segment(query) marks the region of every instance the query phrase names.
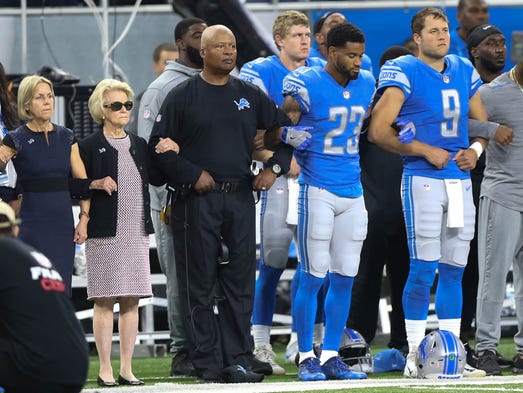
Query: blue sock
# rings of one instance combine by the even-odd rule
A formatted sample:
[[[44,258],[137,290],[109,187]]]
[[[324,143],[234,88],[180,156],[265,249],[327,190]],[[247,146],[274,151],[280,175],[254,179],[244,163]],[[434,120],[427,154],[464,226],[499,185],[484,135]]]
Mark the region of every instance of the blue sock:
[[[292,318],[291,329],[292,332],[296,332],[296,325],[294,315],[294,309],[295,299],[298,287],[299,286],[300,268],[299,264],[297,265],[293,279],[291,283],[291,290],[290,294],[291,298],[291,314]]]
[[[325,321],[325,301],[326,297],[329,287],[329,275],[327,275],[324,280],[323,284],[318,293],[317,297],[318,305],[315,318],[315,324],[324,323]]]
[[[323,278],[316,277],[304,271],[300,271],[299,286],[296,295],[294,309],[294,317],[297,329],[299,352],[305,352],[312,351],[313,347],[314,316],[316,311],[317,303],[317,294],[323,282]]]
[[[261,264],[259,270],[259,275],[256,282],[254,303],[252,317],[252,323],[255,325],[262,325],[271,326],[275,309],[276,295],[276,288],[284,269],[279,269],[273,268],[264,264]]]
[[[428,309],[430,301],[430,290],[435,278],[436,269],[438,265],[438,261],[425,261],[411,258],[409,275],[404,289],[402,302],[406,320],[426,320],[428,313]]]
[[[335,273],[329,273],[330,282],[325,301],[325,313],[326,317],[324,341],[322,350],[327,350],[338,351],[343,331],[345,327],[348,318],[351,300],[352,289],[354,281],[354,277],[345,276]]]
[[[464,270],[464,267],[458,267],[442,263],[441,262],[438,266],[439,275],[435,301],[435,308],[438,319],[456,319],[461,318],[463,300],[462,289],[462,278]]]

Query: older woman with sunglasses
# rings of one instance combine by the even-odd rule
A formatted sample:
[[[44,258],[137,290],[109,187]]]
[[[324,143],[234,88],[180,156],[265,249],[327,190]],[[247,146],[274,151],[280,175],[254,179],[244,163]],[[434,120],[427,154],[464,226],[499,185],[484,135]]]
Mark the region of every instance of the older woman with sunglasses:
[[[129,122],[133,92],[128,84],[112,79],[103,79],[95,88],[88,102],[89,109],[94,121],[102,125],[102,129],[79,142],[80,154],[89,177],[94,178],[109,176],[116,181],[111,193],[94,192],[85,213],[88,220],[84,221],[89,238],[86,244],[87,274],[87,298],[94,301],[93,330],[100,363],[97,383],[101,386],[140,385],[144,383],[133,375],[131,362],[138,328],[138,305],[140,297],[152,296],[149,262],[149,234],[154,232],[150,215],[148,186],[149,182],[147,144],[142,138],[126,132],[125,128]],[[116,300],[119,304],[120,364],[119,377],[115,380],[110,360],[113,328],[113,310]],[[176,146],[169,140],[165,140],[163,145]]]

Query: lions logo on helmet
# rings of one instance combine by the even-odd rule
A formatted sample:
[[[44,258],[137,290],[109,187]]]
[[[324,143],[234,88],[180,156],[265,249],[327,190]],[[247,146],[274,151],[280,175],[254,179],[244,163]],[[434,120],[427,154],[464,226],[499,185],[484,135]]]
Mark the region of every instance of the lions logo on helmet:
[[[343,333],[339,349],[339,355],[346,364],[350,366],[353,370],[368,373],[373,373],[373,358],[371,354],[370,347],[360,333],[355,330],[348,328],[346,328]]]
[[[461,341],[452,332],[444,330],[435,330],[424,337],[419,346],[415,361],[418,370],[417,374],[418,378],[435,379],[457,379],[462,378],[464,368],[466,364],[466,351]]]

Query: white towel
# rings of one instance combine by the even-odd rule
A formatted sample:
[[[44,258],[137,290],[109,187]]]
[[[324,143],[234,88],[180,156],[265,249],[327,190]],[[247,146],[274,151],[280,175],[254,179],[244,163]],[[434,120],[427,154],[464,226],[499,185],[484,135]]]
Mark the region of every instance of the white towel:
[[[447,227],[452,228],[459,228],[464,227],[464,217],[463,196],[462,181],[459,179],[445,179],[446,190],[448,198],[447,221]]]
[[[295,178],[288,177],[288,208],[286,220],[287,224],[292,225],[298,225],[298,211],[299,185],[298,180]]]

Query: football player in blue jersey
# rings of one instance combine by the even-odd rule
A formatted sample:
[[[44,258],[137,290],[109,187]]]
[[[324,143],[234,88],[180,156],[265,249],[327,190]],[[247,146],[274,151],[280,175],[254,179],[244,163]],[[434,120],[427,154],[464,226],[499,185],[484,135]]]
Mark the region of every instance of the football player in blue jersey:
[[[328,55],[327,38],[328,33],[332,27],[342,23],[346,23],[347,21],[346,17],[342,14],[338,12],[327,12],[315,22],[313,28],[314,38],[318,48],[312,47],[310,53],[310,57],[317,57],[326,60]],[[361,69],[373,72],[372,61],[368,55],[364,54],[362,61]]]
[[[486,122],[486,112],[477,93],[482,81],[469,60],[455,55],[447,55],[449,47],[448,19],[442,9],[426,8],[413,15],[411,26],[414,40],[419,48],[419,57],[405,56],[389,61],[381,68],[377,93],[382,95],[373,110],[369,131],[369,139],[383,148],[404,155],[404,170],[402,182],[402,198],[410,257],[410,270],[403,296],[403,304],[409,350],[404,376],[416,377],[414,358],[419,344],[424,337],[430,299],[430,291],[437,269],[439,274],[435,303],[440,329],[450,331],[459,337],[461,320],[462,298],[461,281],[469,250],[469,243],[474,233],[474,206],[472,196],[470,173],[486,144],[486,139],[477,138],[469,146],[467,117]],[[409,129],[415,131],[414,140],[409,143],[402,143],[392,125],[396,121],[410,123]],[[467,366],[463,376],[484,376],[483,372]]]
[[[481,24],[489,23],[489,8],[487,3],[483,0],[458,0],[456,20],[459,22],[459,26],[451,31],[450,32],[450,41],[449,54],[456,54],[463,57],[469,57],[467,46],[467,38],[474,28]]]
[[[254,354],[259,360],[270,363],[274,374],[284,374],[285,370],[275,362],[275,355],[270,344],[270,332],[275,306],[277,284],[287,264],[289,247],[296,232],[297,216],[297,192],[293,192],[300,169],[294,158],[291,163],[291,169],[286,176],[278,177],[272,187],[267,191],[262,191],[261,199],[262,203],[260,223],[261,233],[261,262],[256,287],[252,320],[255,349]],[[324,61],[316,58],[308,59],[311,42],[309,21],[306,15],[298,11],[291,10],[283,13],[277,17],[273,25],[273,39],[279,50],[279,56],[274,55],[264,58],[259,58],[245,64],[241,69],[239,77],[258,86],[280,107],[283,102],[282,88],[284,76],[302,66],[324,65]],[[258,157],[273,169],[275,176],[279,176],[278,167],[271,163],[272,151],[258,152]]]
[[[365,38],[363,32],[352,24],[344,23],[332,28],[327,37],[328,59],[325,67],[301,68],[290,74],[284,79],[283,92],[286,97],[282,107],[296,125],[312,127],[311,143],[307,149],[295,154],[301,169],[299,178],[300,188],[298,211],[298,249],[300,261],[300,278],[294,306],[294,315],[297,327],[300,360],[298,374],[300,380],[348,379],[365,379],[367,374],[353,371],[339,358],[338,349],[349,311],[352,285],[358,270],[361,248],[367,232],[367,214],[364,203],[360,172],[358,147],[359,135],[375,90],[375,80],[371,73],[360,69],[365,48]],[[316,296],[327,274],[330,282],[325,301],[325,335],[320,359],[314,354],[312,341]]]

